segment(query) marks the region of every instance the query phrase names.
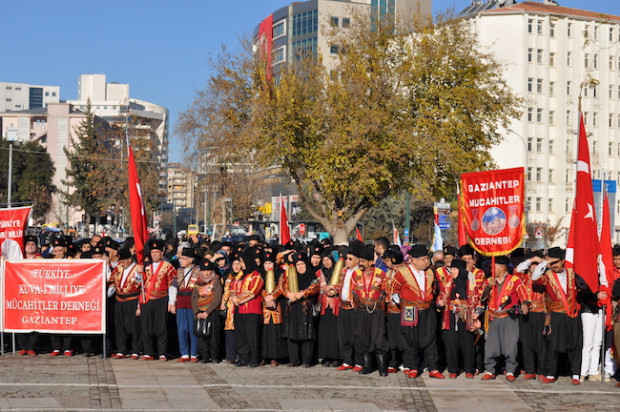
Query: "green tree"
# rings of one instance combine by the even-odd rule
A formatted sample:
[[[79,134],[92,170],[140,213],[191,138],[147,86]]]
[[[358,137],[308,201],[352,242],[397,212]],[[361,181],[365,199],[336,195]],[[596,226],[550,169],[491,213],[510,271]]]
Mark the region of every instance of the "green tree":
[[[455,20],[438,22],[417,22],[414,35],[396,35],[389,19],[375,25],[355,24],[344,34],[334,30],[329,34],[330,44],[340,51],[336,64],[301,54],[270,77],[260,53],[232,56],[225,53],[215,63],[216,73],[188,110],[181,116],[179,129],[189,142],[205,149],[207,153],[232,153],[250,158],[262,166],[277,164],[284,166],[297,186],[301,198],[308,212],[330,232],[336,242],[344,241],[360,219],[371,207],[392,194],[408,189],[420,200],[429,201],[451,191],[460,173],[492,167],[489,149],[500,141],[499,131],[519,114],[520,102],[512,93],[501,76],[502,68],[492,56],[479,50],[476,38],[465,22]]]
[[[21,145],[13,143],[12,168],[12,191],[11,202],[33,202],[33,217],[38,223],[42,223],[45,216],[51,208],[52,194],[56,189],[52,183],[52,179],[55,172],[55,168],[51,159],[45,148],[35,142],[27,142]],[[0,140],[0,162],[3,166],[0,170],[0,203],[7,203],[8,190],[8,170],[9,142],[5,140]]]
[[[67,203],[72,206],[81,208],[90,216],[102,216],[111,205],[120,203],[115,195],[122,192],[118,190],[119,174],[119,165],[114,159],[120,159],[115,143],[115,138],[107,138],[112,130],[106,122],[94,116],[89,100],[85,113],[86,117],[75,129],[76,138],[71,138],[70,147],[64,149],[69,165],[66,170],[66,179],[62,182],[68,189],[64,194]]]

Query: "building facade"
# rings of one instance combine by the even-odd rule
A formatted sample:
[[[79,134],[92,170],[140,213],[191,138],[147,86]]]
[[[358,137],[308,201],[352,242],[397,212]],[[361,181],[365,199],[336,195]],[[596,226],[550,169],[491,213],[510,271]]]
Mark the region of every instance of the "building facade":
[[[598,12],[562,7],[551,1],[539,2],[531,1],[515,4],[509,0],[499,1],[489,0],[485,2],[475,1],[461,13],[461,17],[468,19],[478,36],[482,48],[492,53],[505,67],[504,78],[515,93],[524,98],[524,110],[520,119],[515,120],[505,132],[505,140],[493,150],[492,154],[500,168],[524,167],[526,174],[526,208],[530,246],[542,245],[542,241],[532,238],[537,229],[568,228],[574,199],[579,122],[578,118],[580,98],[589,143],[593,178],[611,180],[614,201],[611,218],[620,223],[620,201],[615,198],[615,189],[620,179],[620,16],[607,16]],[[553,243],[565,244],[565,230],[562,236],[545,240],[547,246]],[[612,235],[615,241],[620,240],[620,226],[615,226]]]
[[[60,86],[47,86],[31,85],[23,83],[16,83],[0,82],[0,112],[19,111],[32,109],[45,108],[49,103],[60,103]]]

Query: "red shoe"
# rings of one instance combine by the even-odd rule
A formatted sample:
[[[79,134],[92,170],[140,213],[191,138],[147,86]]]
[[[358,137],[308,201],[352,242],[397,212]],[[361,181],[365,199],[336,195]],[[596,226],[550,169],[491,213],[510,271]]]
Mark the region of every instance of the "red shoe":
[[[571,382],[572,385],[580,385],[581,383],[579,379],[572,379]]]
[[[60,353],[60,351],[59,350],[55,350],[51,352],[50,355],[50,356],[55,357],[59,355]]]
[[[112,356],[113,359],[121,359],[126,358],[124,357],[126,356],[121,353],[117,353]]]
[[[189,357],[183,357],[183,356],[179,358],[175,361],[180,362],[188,362],[190,361]],[[161,360],[161,357],[160,358]]]
[[[538,375],[537,379],[542,382],[543,379],[545,379],[545,375],[539,374],[541,375]]]
[[[130,358],[132,360],[137,360],[139,359],[139,355],[137,354],[132,354]]]
[[[410,370],[409,374],[408,372],[408,377],[411,378],[415,379],[416,378],[420,375],[419,374],[418,370],[414,369],[412,370]]]
[[[481,380],[485,381],[492,380],[496,379],[496,375],[492,373],[488,372],[487,372],[482,376]]]
[[[71,350],[65,350],[64,352],[64,356],[70,357],[73,356],[73,351]]]
[[[194,363],[198,362],[198,358],[195,356],[191,356],[190,361],[190,362]]]
[[[524,380],[531,380],[536,379],[537,375],[535,374],[528,374],[526,373],[523,377]]]
[[[457,374],[455,373],[450,373],[449,376],[450,379],[457,379]]]
[[[506,376],[506,380],[510,382],[515,382],[516,380],[516,379],[513,373],[507,373]]]
[[[557,380],[554,378],[553,378],[544,377],[541,382],[544,383],[553,383]]]
[[[19,351],[18,354],[18,355],[23,356],[25,356],[27,353],[27,351],[23,349]]]
[[[445,379],[445,376],[441,373],[436,370],[432,370],[434,371],[429,372],[429,376],[430,378],[441,379]]]
[[[358,372],[362,371],[363,367],[360,365],[355,365],[355,367],[353,367],[352,371],[354,372]]]
[[[143,355],[142,359],[146,361],[153,360],[154,360],[154,357],[150,355]]]
[[[397,371],[398,370],[394,367],[388,367],[387,372],[390,373],[396,373]]]
[[[166,356],[164,355],[160,355],[159,358],[160,361],[165,362],[168,360]]]
[[[33,350],[29,350],[25,352],[27,353],[25,354],[32,356],[37,356],[37,353]]]
[[[616,385],[615,386],[620,388],[620,382],[616,383]]]
[[[344,364],[343,362],[343,364],[336,369],[336,370],[341,371],[352,369],[353,369],[353,367],[352,365]]]
[[[465,375],[466,379],[472,379],[474,378],[474,374],[472,373],[466,373]]]

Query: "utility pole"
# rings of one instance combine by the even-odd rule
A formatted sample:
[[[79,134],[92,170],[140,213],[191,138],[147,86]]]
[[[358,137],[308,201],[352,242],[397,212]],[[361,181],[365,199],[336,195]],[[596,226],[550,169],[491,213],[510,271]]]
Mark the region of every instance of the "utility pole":
[[[8,177],[8,184],[7,203],[7,207],[10,208],[11,207],[12,185],[12,141],[9,141],[9,146]]]

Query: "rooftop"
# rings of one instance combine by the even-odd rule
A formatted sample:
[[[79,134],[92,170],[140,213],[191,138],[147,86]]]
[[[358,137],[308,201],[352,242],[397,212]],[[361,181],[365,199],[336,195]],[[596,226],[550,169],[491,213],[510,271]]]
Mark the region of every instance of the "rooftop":
[[[478,13],[488,14],[499,13],[527,13],[548,14],[558,16],[571,16],[605,21],[606,20],[620,21],[620,16],[608,15],[603,13],[579,9],[564,7],[551,3],[544,3],[532,1],[527,1],[522,3],[512,4],[512,0],[488,0],[484,1],[473,1],[471,5],[464,9],[459,15],[460,17]]]

